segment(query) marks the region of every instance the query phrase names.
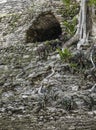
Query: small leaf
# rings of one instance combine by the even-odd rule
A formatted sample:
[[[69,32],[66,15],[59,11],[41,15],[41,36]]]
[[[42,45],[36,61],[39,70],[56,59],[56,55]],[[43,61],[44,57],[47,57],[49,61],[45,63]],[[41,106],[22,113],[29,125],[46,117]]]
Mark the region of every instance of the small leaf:
[[[63,50],[57,49],[57,50],[59,53],[60,57],[63,61],[68,62],[69,58],[71,58],[72,55],[70,51],[66,48]]]

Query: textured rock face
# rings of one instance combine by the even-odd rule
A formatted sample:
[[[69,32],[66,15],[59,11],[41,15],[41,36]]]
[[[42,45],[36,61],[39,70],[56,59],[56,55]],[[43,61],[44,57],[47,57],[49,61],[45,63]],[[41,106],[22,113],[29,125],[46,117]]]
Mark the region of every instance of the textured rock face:
[[[92,78],[88,79],[84,79],[83,73],[85,68],[77,70],[78,68],[67,63],[61,61],[59,55],[55,52],[56,48],[62,46],[62,42],[57,39],[49,41],[23,44],[26,40],[26,32],[34,25],[37,30],[38,25],[42,26],[42,20],[35,25],[34,21],[37,22],[37,18],[39,18],[40,14],[47,14],[44,12],[55,12],[50,14],[50,17],[55,18],[50,20],[52,20],[58,24],[57,19],[57,14],[54,9],[58,8],[56,3],[60,1],[53,2],[55,7],[49,7],[50,3],[46,0],[46,1],[42,0],[39,6],[40,0],[36,1],[35,5],[32,4],[32,0],[17,0],[19,1],[11,0],[7,0],[7,4],[0,5],[0,7],[5,7],[0,10],[2,12],[0,16],[0,45],[1,43],[0,50],[0,130],[19,130],[17,129],[24,130],[41,130],[39,129],[46,130],[96,130],[96,91],[95,80]],[[37,55],[34,53],[37,48],[38,53]],[[50,21],[46,21],[48,22],[48,29],[50,25]],[[43,16],[41,15],[40,19],[43,19]],[[8,44],[7,48],[4,44]],[[95,89],[91,89],[94,85]],[[44,24],[44,29],[47,28]],[[77,60],[80,58],[76,56]],[[1,47],[3,43],[4,47]],[[78,71],[82,73],[80,75]],[[49,19],[49,15],[47,18]],[[35,37],[38,38],[38,36]]]
[[[27,44],[29,42],[42,42],[47,40],[51,40],[54,39],[59,38],[59,37],[61,34],[62,33],[59,21],[58,21],[52,12],[46,12],[42,13],[37,17],[33,23],[29,28],[26,33],[26,40]]]
[[[33,2],[32,0],[26,1],[27,0],[21,1],[11,1],[4,3],[3,2],[0,6],[1,10],[0,19],[0,32],[1,30],[0,37],[0,45],[3,46],[7,46],[15,44],[22,42],[23,43],[27,42],[42,41],[54,39],[58,37],[61,33],[60,23],[59,23],[57,19],[57,15],[55,7],[51,6],[50,5],[48,1],[47,2],[41,1],[42,2],[35,1]],[[57,4],[57,10],[58,8],[59,4],[58,6]],[[49,13],[49,12],[53,12],[54,13]],[[5,25],[6,23],[6,27]]]

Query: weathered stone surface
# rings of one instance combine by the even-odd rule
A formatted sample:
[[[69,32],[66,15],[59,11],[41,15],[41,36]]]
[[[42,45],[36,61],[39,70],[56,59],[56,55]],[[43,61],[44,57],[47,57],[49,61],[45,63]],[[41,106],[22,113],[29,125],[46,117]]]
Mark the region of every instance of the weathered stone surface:
[[[0,129],[4,130],[5,129],[13,130],[17,129],[24,130],[40,130],[38,129],[47,130],[73,130],[71,129],[78,130],[96,130],[96,90],[92,91],[96,81],[94,80],[84,79],[83,73],[79,73],[83,70],[79,68],[73,68],[75,70],[74,74],[72,71],[72,66],[68,63],[61,61],[56,51],[56,49],[59,45],[62,46],[62,43],[58,40],[53,40],[45,42],[41,42],[32,44],[32,43],[23,44],[26,39],[26,30],[28,30],[35,18],[41,14],[41,10],[42,6],[41,5],[39,9],[39,4],[34,7],[35,9],[29,9],[29,13],[27,7],[25,11],[25,7],[28,5],[27,2],[31,3],[31,0],[25,1],[18,0],[17,3],[23,6],[20,11],[15,4],[11,15],[9,12],[11,8],[10,7],[8,11],[8,5],[13,5],[11,2],[5,4],[6,6],[2,5],[7,8],[5,10],[8,15],[4,14],[1,16],[0,31],[1,31],[0,35],[3,46],[1,44],[0,51]],[[43,12],[48,12],[49,7],[45,1],[43,1],[48,8],[43,8]],[[42,55],[47,54],[46,58],[42,57],[42,58],[38,60],[38,57],[41,53],[42,50]],[[39,53],[35,56],[34,50],[39,49]],[[74,53],[74,59],[77,55],[80,56],[77,52],[76,55]],[[20,13],[13,14],[16,11]],[[39,11],[35,12],[36,8]],[[55,6],[58,3],[54,3]],[[24,10],[23,13],[21,10]],[[6,42],[7,48],[5,45]],[[16,9],[14,12],[14,8]],[[78,71],[75,69],[79,69]]]
[[[1,10],[0,19],[1,23],[0,21],[0,45],[4,47],[4,46],[8,46],[22,42],[23,43],[36,41],[43,41],[49,39],[49,40],[54,39],[58,37],[61,33],[60,23],[58,21],[57,15],[56,11],[60,5],[59,3],[57,6],[58,7],[54,6],[53,8],[54,2],[52,6],[50,6],[49,2],[38,2],[37,0],[33,2],[34,1],[29,0],[29,1],[24,0],[23,3],[21,0],[19,1],[10,1],[0,5]],[[5,13],[3,10],[4,7]],[[48,12],[50,12],[49,14],[48,16]],[[37,36],[38,33],[39,36]],[[44,35],[44,36],[41,35],[45,34]],[[6,23],[6,27],[5,25]],[[38,28],[37,26],[38,24]],[[50,25],[50,29],[49,27]],[[31,37],[32,35],[32,39]],[[56,10],[55,8],[56,7]],[[51,13],[52,12],[54,13]],[[36,34],[36,37],[35,35]],[[52,37],[53,35],[53,38]]]

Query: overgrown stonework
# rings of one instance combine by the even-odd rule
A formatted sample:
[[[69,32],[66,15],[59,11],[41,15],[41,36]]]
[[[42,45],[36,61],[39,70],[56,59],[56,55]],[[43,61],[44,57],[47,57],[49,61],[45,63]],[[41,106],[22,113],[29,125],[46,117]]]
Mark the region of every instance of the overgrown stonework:
[[[48,1],[41,1],[36,0],[34,5],[31,0],[26,0],[12,1],[12,0],[7,3],[0,4],[0,8],[3,7],[0,11],[0,45],[0,130],[34,130],[88,130],[96,130],[96,79],[95,81],[96,76],[89,72],[87,73],[86,71],[91,69],[92,65],[89,58],[88,62],[84,56],[82,52],[76,51],[72,45],[73,50],[70,50],[73,56],[69,59],[61,60],[58,54],[57,50],[58,46],[61,50],[62,42],[58,39],[47,41],[36,42],[30,41],[26,44],[26,34],[29,28],[34,26],[31,25],[40,15],[46,12],[53,12],[51,16],[54,14],[56,22],[59,21],[63,31],[64,29],[61,22],[62,18],[59,13],[58,9],[61,8],[62,2],[53,0],[53,4]],[[34,53],[38,50],[38,54]],[[46,27],[44,24],[44,30]],[[65,51],[64,53],[68,55]]]

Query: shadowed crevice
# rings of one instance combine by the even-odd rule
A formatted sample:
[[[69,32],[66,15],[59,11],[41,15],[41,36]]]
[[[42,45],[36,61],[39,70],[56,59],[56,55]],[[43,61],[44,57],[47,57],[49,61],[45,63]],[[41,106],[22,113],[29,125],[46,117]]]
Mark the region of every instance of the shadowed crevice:
[[[59,21],[58,21],[52,12],[46,12],[41,14],[35,19],[35,20],[29,28],[26,33],[26,41],[27,43],[32,42],[42,42],[48,40],[52,40],[57,38],[61,35],[62,31],[62,29],[61,29]]]

